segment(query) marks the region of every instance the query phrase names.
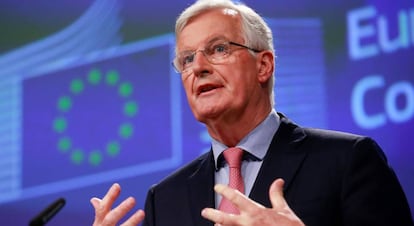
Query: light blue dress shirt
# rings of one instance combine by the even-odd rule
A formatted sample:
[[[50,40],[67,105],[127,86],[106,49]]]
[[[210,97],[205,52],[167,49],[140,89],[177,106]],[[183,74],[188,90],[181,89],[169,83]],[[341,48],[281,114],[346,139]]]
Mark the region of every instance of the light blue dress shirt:
[[[243,177],[245,188],[245,196],[249,195],[263,161],[264,156],[265,156],[270,145],[273,137],[277,130],[280,124],[280,119],[275,110],[273,109],[263,122],[262,122],[235,146],[238,147],[255,156],[258,161],[242,161],[241,172]],[[229,147],[213,139],[212,142],[212,146],[216,168],[215,177],[215,184],[228,184],[229,170],[227,163],[225,163],[223,167],[218,166],[218,159],[221,153]],[[216,194],[215,197],[215,204],[217,208],[221,200],[221,196]]]

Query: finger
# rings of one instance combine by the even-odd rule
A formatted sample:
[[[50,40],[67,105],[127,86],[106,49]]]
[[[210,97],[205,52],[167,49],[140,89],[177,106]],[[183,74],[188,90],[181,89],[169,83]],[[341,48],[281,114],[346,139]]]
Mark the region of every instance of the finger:
[[[119,184],[118,183],[114,183],[110,188],[104,197],[101,202],[101,206],[102,205],[107,208],[108,211],[112,206],[115,201],[118,197],[121,191],[121,188]]]
[[[95,222],[102,222],[107,214],[110,210],[112,207],[112,205],[115,200],[119,195],[120,191],[120,187],[117,183],[111,186],[111,187],[108,191],[103,199],[98,199],[100,198],[93,197],[90,201],[95,210]]]
[[[144,211],[140,209],[141,210],[136,211],[129,219],[119,226],[135,226],[139,224],[144,219],[145,215]]]
[[[90,202],[95,210],[99,208],[101,200],[102,199],[96,198],[98,197],[94,197],[90,199]]]
[[[236,215],[230,214],[217,210],[213,208],[206,208],[202,210],[201,215],[208,220],[209,220],[215,223],[215,225],[223,225],[234,224],[237,219],[236,220]]]
[[[109,225],[113,225],[117,223],[122,218],[135,206],[136,202],[134,198],[133,197],[129,197],[120,204],[106,215],[105,220],[105,222],[109,224]]]
[[[221,184],[217,184],[214,188],[216,192],[224,197],[234,204],[240,211],[241,212],[248,212],[256,210],[258,206],[259,207],[264,208],[263,206],[255,202],[244,195],[237,190]]]
[[[269,191],[269,195],[271,203],[273,208],[280,209],[286,207],[287,204],[283,194],[284,179],[278,178],[271,184]]]

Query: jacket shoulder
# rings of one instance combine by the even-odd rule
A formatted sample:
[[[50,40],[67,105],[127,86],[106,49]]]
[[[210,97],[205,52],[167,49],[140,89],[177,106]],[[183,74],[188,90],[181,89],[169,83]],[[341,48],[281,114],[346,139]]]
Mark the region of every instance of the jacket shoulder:
[[[211,157],[211,152],[208,152],[203,154],[197,158],[182,166],[177,169],[168,175],[164,178],[158,183],[153,185],[151,189],[161,189],[164,187],[170,187],[173,183],[174,185],[175,186],[181,186],[186,184],[185,181],[200,169],[201,166],[209,161],[211,161],[212,155]]]

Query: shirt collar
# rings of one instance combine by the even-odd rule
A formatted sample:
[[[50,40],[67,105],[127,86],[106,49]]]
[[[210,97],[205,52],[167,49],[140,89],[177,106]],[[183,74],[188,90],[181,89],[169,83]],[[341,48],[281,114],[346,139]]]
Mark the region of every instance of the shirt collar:
[[[274,109],[272,109],[268,116],[254,129],[237,144],[236,146],[248,152],[247,156],[247,160],[252,161],[262,161],[269,147],[273,137],[277,130],[280,124],[280,118]],[[227,146],[212,138],[212,146],[213,152],[216,168],[216,170],[222,166],[221,161],[218,159],[222,152],[228,148]]]

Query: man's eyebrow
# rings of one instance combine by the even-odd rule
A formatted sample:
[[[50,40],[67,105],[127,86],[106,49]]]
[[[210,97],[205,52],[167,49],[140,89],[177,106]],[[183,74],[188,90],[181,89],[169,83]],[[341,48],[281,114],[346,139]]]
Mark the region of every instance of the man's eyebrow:
[[[217,36],[211,39],[207,42],[207,45],[213,43],[217,41],[227,41],[228,39],[226,37],[222,36]]]
[[[228,38],[224,37],[226,36],[221,35],[219,36],[217,36],[212,38],[206,42],[205,46],[211,45],[213,43],[219,41],[228,41]],[[193,52],[196,50],[192,49],[185,49],[179,52],[180,53],[184,53]]]

